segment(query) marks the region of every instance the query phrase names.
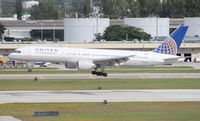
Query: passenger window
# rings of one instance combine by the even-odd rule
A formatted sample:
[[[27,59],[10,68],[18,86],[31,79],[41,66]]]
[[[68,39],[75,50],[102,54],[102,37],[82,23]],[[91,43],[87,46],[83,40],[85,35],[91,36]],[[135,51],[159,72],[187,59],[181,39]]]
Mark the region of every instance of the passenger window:
[[[16,53],[21,53],[21,51],[15,50],[15,51],[12,52]]]

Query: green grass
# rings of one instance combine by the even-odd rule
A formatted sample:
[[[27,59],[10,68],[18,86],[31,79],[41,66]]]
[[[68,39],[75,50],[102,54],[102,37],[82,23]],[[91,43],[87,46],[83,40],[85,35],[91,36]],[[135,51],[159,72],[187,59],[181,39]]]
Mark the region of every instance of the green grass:
[[[200,73],[200,69],[194,69],[190,67],[174,67],[168,66],[164,67],[160,66],[162,67],[144,67],[126,68],[116,68],[106,69],[106,72],[111,73],[148,73],[146,72],[151,73]],[[41,68],[40,68],[33,69],[33,73],[32,71],[31,73],[38,74],[58,74],[58,73],[62,74],[69,73],[67,74],[78,73],[91,73],[91,71],[89,70],[63,70],[51,69]],[[31,74],[29,73],[31,72],[27,72],[27,69],[20,69],[16,68],[12,69],[8,69],[0,68],[0,74]]]
[[[98,86],[101,86],[103,90],[104,89],[200,89],[200,79],[75,79],[55,80],[45,80],[39,79],[39,80],[35,82],[32,80],[0,80],[0,89],[1,91],[6,90],[94,90],[98,88]]]
[[[108,105],[104,105],[100,103],[38,103],[16,104],[0,104],[0,115],[11,115],[22,120],[27,121],[200,121],[200,102],[139,102],[131,102],[129,103],[108,103]],[[51,117],[46,116],[40,117],[32,116],[33,111],[59,111],[61,115],[57,116],[49,116]]]

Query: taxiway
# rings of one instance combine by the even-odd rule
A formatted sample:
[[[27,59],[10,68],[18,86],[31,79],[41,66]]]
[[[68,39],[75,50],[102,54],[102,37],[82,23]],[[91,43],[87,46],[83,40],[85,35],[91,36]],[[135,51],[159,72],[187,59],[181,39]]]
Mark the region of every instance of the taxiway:
[[[0,74],[0,80],[11,80],[28,79],[34,79],[36,76],[39,79],[89,79],[94,78],[92,79],[99,78],[103,78],[105,77],[100,77],[94,76],[90,74]],[[135,79],[142,78],[140,79],[149,78],[200,78],[200,74],[198,73],[114,73],[116,74],[110,73],[107,78],[111,78],[109,79],[116,78],[131,79]]]
[[[103,102],[103,100],[107,100],[109,102],[142,102],[163,101],[200,101],[200,89],[176,89],[174,90],[166,89],[164,90],[72,90],[52,91],[0,91],[0,103],[26,103],[53,102]]]

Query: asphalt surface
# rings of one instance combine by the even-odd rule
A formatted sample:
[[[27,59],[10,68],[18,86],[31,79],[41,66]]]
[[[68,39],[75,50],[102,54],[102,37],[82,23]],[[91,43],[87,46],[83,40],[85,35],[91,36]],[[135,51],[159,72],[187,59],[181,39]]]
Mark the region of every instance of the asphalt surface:
[[[100,78],[104,78],[106,77],[100,77],[94,76],[90,74],[0,74],[0,80],[12,80],[29,79],[34,79],[36,76],[39,79],[93,79]],[[117,74],[108,74],[108,78],[107,76],[106,78],[114,79],[116,78],[131,79],[136,79],[141,78],[139,79],[152,78],[200,78],[200,74],[198,73],[122,73],[124,74],[121,73]]]
[[[189,89],[179,89],[175,90],[72,90],[64,91],[66,90],[60,91],[1,91],[0,94],[0,102],[1,104],[6,103],[30,103],[35,102],[33,103],[46,102],[104,102],[102,101],[106,100],[109,102],[142,102],[163,101],[200,101],[200,89],[193,89],[195,90]]]

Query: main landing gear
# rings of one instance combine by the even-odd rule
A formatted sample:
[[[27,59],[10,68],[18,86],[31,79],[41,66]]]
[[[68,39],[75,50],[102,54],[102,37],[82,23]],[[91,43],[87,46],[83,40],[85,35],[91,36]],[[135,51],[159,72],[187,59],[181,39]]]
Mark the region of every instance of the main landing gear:
[[[107,73],[102,72],[92,71],[92,74],[95,75],[100,76],[107,77]]]

